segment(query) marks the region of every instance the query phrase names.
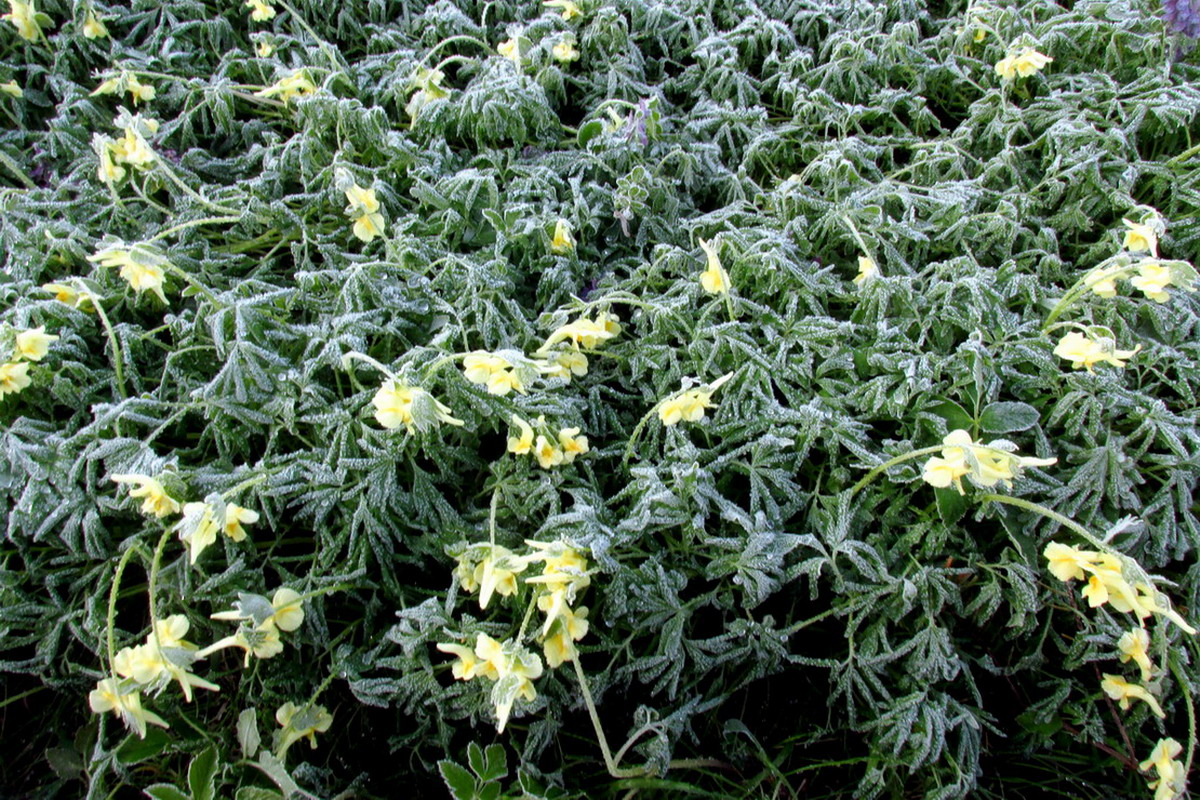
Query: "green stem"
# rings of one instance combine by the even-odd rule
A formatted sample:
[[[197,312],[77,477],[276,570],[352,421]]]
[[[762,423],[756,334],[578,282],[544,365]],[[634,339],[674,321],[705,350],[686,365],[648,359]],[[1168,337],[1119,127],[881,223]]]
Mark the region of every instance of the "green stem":
[[[637,777],[645,774],[645,770],[620,770],[614,761],[593,700],[588,683],[577,655],[572,661],[573,666],[580,684],[581,692],[587,709],[593,725],[606,767],[610,775],[615,778]]]
[[[1116,269],[1111,269],[1106,265],[1113,260],[1124,257],[1124,253],[1107,260],[1088,272],[1071,287],[1056,304],[1047,317],[1041,331],[1042,335],[1048,333],[1058,318],[1064,313],[1085,293],[1096,285],[1107,280],[1115,280],[1127,277],[1137,269],[1137,263],[1129,264]]]
[[[120,583],[125,569],[136,548],[132,545],[122,555],[117,565],[110,590],[106,621],[106,641],[110,675],[115,677],[116,673],[115,662],[115,621],[116,605]]]
[[[174,274],[181,278],[183,281],[201,293],[210,303],[219,308],[223,306],[211,290],[196,280],[188,273],[171,262],[166,262],[165,266]]]
[[[940,451],[947,446],[943,444],[919,449],[897,456],[870,470],[866,475],[851,488],[849,494],[850,498],[876,478],[881,473],[892,467],[910,460],[932,454]]]
[[[157,543],[152,557],[149,578],[149,611],[151,626],[151,636],[156,650],[159,649],[156,602],[157,594],[157,581],[163,552],[167,541],[173,528],[169,526],[164,529]]]
[[[478,38],[467,35],[457,35],[448,38],[440,42],[428,51],[418,64],[423,65],[428,61],[431,56],[447,45],[456,41],[468,41],[477,44],[486,50],[490,54],[495,52],[491,46]]]
[[[36,184],[20,167],[15,160],[2,151],[0,151],[0,164],[2,164],[28,189],[33,189],[38,188]]]
[[[1109,552],[1113,549],[1106,545],[1081,525],[1059,513],[1039,504],[1019,498],[1005,495],[991,494],[984,494],[979,497],[980,502],[995,502],[1010,505],[1040,514],[1068,528],[1083,538],[1099,550]]]
[[[439,71],[450,64],[459,61],[466,63],[470,63],[474,60],[468,57],[456,54],[447,57],[437,64],[432,71]]]
[[[38,693],[48,688],[44,686],[38,686],[15,695],[6,698],[2,701],[0,701],[0,709],[25,698]]]
[[[386,379],[395,380],[396,376],[392,371],[377,360],[365,354],[355,351],[351,351],[344,354],[341,359],[343,368],[349,370],[350,361],[356,360],[361,361],[370,365],[386,376]]]
[[[90,291],[81,283],[77,283],[77,287],[81,294],[86,294],[96,311],[106,331],[112,354],[115,380],[118,393],[122,399],[127,399],[128,395],[125,389],[123,370],[123,355],[114,330],[100,302],[99,298]]]
[[[214,203],[201,195],[186,184],[166,163],[157,153],[155,161],[160,168],[162,173],[173,183],[186,194],[204,206],[222,215],[236,215],[240,217],[239,212],[235,209]]]
[[[221,217],[208,217],[181,223],[161,231],[146,241],[151,243],[182,230],[192,227],[208,224],[213,224],[234,223],[241,220],[242,216],[223,216]]]
[[[1187,754],[1184,770],[1185,774],[1190,773],[1192,767],[1197,738],[1197,718],[1189,683],[1179,666],[1177,657],[1173,654],[1167,657],[1169,668],[1179,685],[1184,697],[1188,720],[1188,742],[1186,750]]]
[[[865,255],[873,261],[875,261],[874,257],[854,223],[848,215],[843,215],[842,219],[849,228],[853,237]]]

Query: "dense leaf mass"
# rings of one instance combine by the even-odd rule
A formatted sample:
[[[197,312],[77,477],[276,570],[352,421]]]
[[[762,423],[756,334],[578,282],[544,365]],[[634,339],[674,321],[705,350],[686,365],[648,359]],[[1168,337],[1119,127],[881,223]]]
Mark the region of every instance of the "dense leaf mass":
[[[318,796],[469,793],[504,776],[526,796],[677,795],[695,787],[717,796],[1012,797],[1149,795],[1137,765],[1165,735],[1186,742],[1197,645],[1175,627],[1151,621],[1164,721],[1141,705],[1120,713],[1099,691],[1131,616],[1088,604],[1045,570],[1044,545],[1078,537],[1048,516],[923,482],[921,460],[902,461],[852,493],[867,471],[961,429],[1058,463],[1026,470],[1004,493],[1063,514],[1168,581],[1159,587],[1186,618],[1199,605],[1200,318],[1195,297],[1175,286],[1160,304],[1121,281],[1114,297],[1085,296],[1062,315],[1136,352],[1125,367],[1070,368],[1043,323],[1070,287],[1128,242],[1122,220],[1161,219],[1160,256],[1188,261],[1200,250],[1200,69],[1147,0],[763,0],[579,0],[577,17],[532,1],[273,0],[276,16],[257,22],[242,2],[38,0],[46,22],[31,42],[11,19],[0,24],[0,116],[0,349],[37,325],[58,337],[20,390],[0,389],[0,665],[5,681],[2,784],[30,797],[81,796],[187,780],[189,756],[213,745],[191,768],[250,799],[298,784]],[[167,522],[143,514],[112,475],[156,475],[179,501],[221,497],[262,515],[239,543],[225,536],[195,560],[171,537],[155,574],[157,615],[186,614],[197,644],[232,632],[209,616],[284,585],[306,594],[304,623],[269,661],[218,652],[194,668],[221,687],[186,704],[174,689],[144,701],[172,726],[143,740],[88,712],[87,691],[107,674],[111,649],[145,637],[152,552]],[[452,577],[456,555],[487,538],[493,496],[496,544],[564,540],[589,553],[590,632],[577,646],[608,735],[643,732],[625,761],[651,765],[646,778],[608,778],[574,671],[547,670],[499,738],[486,685],[454,680],[438,643],[512,634],[522,595],[481,608]],[[586,352],[587,375],[537,377],[503,396],[465,378],[454,356],[479,350],[531,357],[556,327],[601,311],[619,316],[621,333]],[[334,720],[317,745],[236,765],[279,706],[318,694]],[[505,451],[513,414],[586,433],[591,452],[549,469]],[[411,426],[383,427],[372,403],[383,377],[360,353],[424,391]],[[657,403],[729,373],[700,419],[663,425]],[[1026,46],[1053,58],[1043,70],[1008,81],[993,66]],[[715,250],[731,290],[706,292],[703,241]],[[88,257],[147,242],[120,271]],[[553,244],[562,219],[575,245]]]

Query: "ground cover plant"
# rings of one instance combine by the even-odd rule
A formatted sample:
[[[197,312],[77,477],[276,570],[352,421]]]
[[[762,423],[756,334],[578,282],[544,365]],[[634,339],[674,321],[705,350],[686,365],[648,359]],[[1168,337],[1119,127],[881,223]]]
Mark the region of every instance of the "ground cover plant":
[[[0,657],[4,795],[39,797],[557,797],[1181,797],[1196,750],[1200,352],[1193,258],[1200,243],[1200,71],[1192,45],[1200,15],[1190,1],[642,0],[522,2],[11,0],[0,24],[0,250],[3,254],[0,385]]]

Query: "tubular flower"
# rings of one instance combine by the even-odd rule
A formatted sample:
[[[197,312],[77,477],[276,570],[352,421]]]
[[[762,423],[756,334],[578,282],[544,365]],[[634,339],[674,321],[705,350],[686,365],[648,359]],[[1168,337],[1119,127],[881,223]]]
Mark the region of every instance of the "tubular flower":
[[[550,244],[550,249],[552,253],[559,255],[565,255],[575,251],[576,243],[572,235],[570,223],[563,219],[559,219],[556,223],[553,237]]]
[[[22,331],[17,334],[15,341],[15,354],[16,358],[28,361],[40,361],[47,354],[49,345],[60,338],[58,335],[46,335],[44,325],[39,327]]]
[[[1089,373],[1094,373],[1093,366],[1099,363],[1108,363],[1120,368],[1126,366],[1126,361],[1140,351],[1140,344],[1132,350],[1117,350],[1112,339],[1103,336],[1100,340],[1094,340],[1078,331],[1071,331],[1062,337],[1052,354],[1072,363],[1072,367],[1076,369],[1086,368]]]
[[[410,80],[412,85],[418,89],[410,99],[405,108],[410,117],[410,124],[414,125],[422,110],[435,100],[444,99],[450,96],[450,91],[442,86],[441,82],[445,76],[441,70],[433,70],[423,67],[418,67]]]
[[[1121,272],[1121,267],[1106,269],[1097,268],[1085,275],[1085,282],[1094,294],[1101,297],[1110,298],[1116,295],[1115,274]]]
[[[0,93],[6,94],[15,98],[22,98],[24,94],[23,90],[15,80],[11,80],[4,83],[0,83]]]
[[[547,470],[562,463],[564,459],[564,453],[559,449],[544,435],[538,435],[533,450],[533,454],[542,468]]]
[[[1021,470],[1030,466],[1047,466],[1056,463],[1056,458],[1043,459],[1015,455],[1016,445],[1006,440],[996,440],[986,443],[974,443],[966,430],[957,429],[944,436],[941,457],[931,457],[924,466],[922,476],[927,483],[939,488],[947,488],[952,485],[963,495],[962,477],[968,477],[974,485],[989,488],[1000,482],[1011,488],[1013,480],[1019,477]]]
[[[556,668],[562,664],[573,660],[575,656],[575,648],[573,642],[581,640],[589,631],[589,624],[587,620],[588,608],[583,606],[576,611],[564,606],[558,618],[559,624],[552,633],[545,637],[543,644],[543,650],[548,667]],[[543,596],[539,601],[539,608],[547,597]]]
[[[142,243],[126,246],[120,242],[116,242],[98,251],[93,255],[88,256],[88,260],[97,263],[102,267],[120,267],[119,274],[139,295],[146,291],[153,292],[165,305],[167,301],[163,289],[165,277],[164,267],[170,267],[170,263],[156,247]]]
[[[1161,718],[1165,718],[1165,713],[1155,698],[1142,686],[1130,683],[1120,676],[1104,674],[1101,686],[1102,690],[1112,699],[1117,701],[1122,710],[1129,710],[1132,699],[1139,699],[1147,703],[1155,715]]]
[[[298,97],[306,97],[316,93],[316,87],[302,68],[291,72],[281,78],[270,86],[255,92],[255,96],[266,98],[277,98],[285,104]]]
[[[92,40],[106,37],[109,35],[106,26],[98,19],[93,14],[89,13],[82,27],[83,35],[87,38]]]
[[[456,656],[458,660],[454,662],[451,669],[453,677],[457,680],[469,680],[475,677],[479,661],[473,649],[466,646],[452,643],[436,643],[436,649]]]
[[[511,38],[497,45],[497,51],[499,55],[512,61],[519,69],[522,59],[521,50],[519,41],[515,38]]]
[[[1155,789],[1155,800],[1173,800],[1186,790],[1187,776],[1184,764],[1176,759],[1183,751],[1182,744],[1172,738],[1158,740],[1149,758],[1138,766],[1144,772],[1154,768],[1157,773],[1157,779],[1151,782],[1148,788]]]
[[[588,371],[588,359],[582,352],[567,349],[552,352],[546,355],[546,360],[536,365],[539,371],[552,378],[564,378],[569,382],[572,376],[580,377],[586,375]]]
[[[1149,252],[1152,257],[1157,257],[1157,230],[1153,224],[1139,223],[1123,218],[1122,222],[1128,229],[1125,233],[1122,246],[1131,253],[1144,252]],[[1152,216],[1152,221],[1158,218]]]
[[[91,92],[90,96],[113,94],[128,93],[134,106],[141,102],[148,102],[156,98],[156,90],[153,85],[142,83],[134,73],[122,71],[117,75],[102,82],[96,89]]]
[[[707,262],[706,268],[699,277],[702,288],[710,294],[728,293],[730,286],[729,277],[720,262],[715,245],[702,239],[698,241],[706,256]]]
[[[543,6],[553,9],[561,9],[561,18],[565,21],[569,21],[573,18],[583,16],[579,6],[569,0],[545,0]]]
[[[515,557],[511,551],[501,545],[488,545],[487,554],[475,567],[474,581],[480,587],[480,608],[485,611],[493,594],[510,597],[517,592],[516,575],[525,570],[526,563]]]
[[[463,421],[453,417],[450,409],[424,390],[401,383],[398,379],[393,378],[385,381],[373,397],[372,402],[376,409],[374,416],[381,426],[390,430],[404,425],[410,434],[418,430],[425,430],[437,423],[442,423],[457,426],[464,425]]]
[[[576,61],[580,58],[580,54],[573,40],[565,39],[552,46],[551,53],[554,59],[563,65]]]
[[[1056,542],[1049,542],[1042,554],[1047,558],[1049,571],[1060,580],[1065,581],[1083,579],[1086,571],[1091,571],[1100,557],[1099,552],[1081,550],[1077,547],[1064,545]]]
[[[376,194],[376,190],[363,188],[356,183],[352,183],[349,187],[344,190],[348,203],[345,213],[349,216],[354,223],[353,231],[356,237],[366,243],[383,234],[385,223]]]
[[[570,464],[579,455],[583,455],[589,452],[589,444],[587,438],[579,435],[580,427],[560,429],[558,436],[558,442],[563,454],[563,463]]]
[[[29,364],[25,362],[10,363],[0,364],[0,397],[10,394],[16,394],[29,387],[32,382],[28,375]]]
[[[181,510],[181,504],[168,495],[160,482],[153,478],[138,474],[120,474],[111,476],[112,481],[121,484],[134,484],[135,488],[130,491],[129,495],[133,498],[144,498],[141,511],[145,514],[161,518],[177,513]]]
[[[1156,259],[1150,258],[1142,261],[1139,265],[1139,274],[1130,279],[1131,285],[1143,292],[1146,297],[1159,303],[1166,303],[1170,298],[1165,288],[1172,285],[1172,275],[1170,269],[1160,263]]]
[[[246,539],[247,535],[242,527],[242,523],[249,524],[256,523],[259,519],[259,513],[233,504],[228,504],[225,509],[225,522],[223,528],[224,533],[233,541],[240,542]]]
[[[1132,660],[1139,666],[1142,682],[1148,682],[1153,672],[1153,666],[1148,655],[1150,643],[1149,635],[1145,629],[1135,628],[1124,633],[1117,642],[1120,663],[1126,663]]]
[[[276,10],[270,3],[265,0],[246,0],[244,6],[251,9],[250,19],[257,22],[263,22],[268,21],[276,16]]]
[[[1028,77],[1036,73],[1054,60],[1030,47],[1026,47],[1018,55],[1011,55],[996,63],[995,68],[996,74],[1006,81],[1013,80],[1018,76],[1023,77]]]
[[[486,386],[489,394],[503,396],[514,390],[521,394],[526,394],[526,389],[513,364],[504,357],[484,351],[477,351],[464,357],[462,364],[464,376],[469,382]]]
[[[311,747],[315,749],[317,745],[315,737],[317,733],[328,731],[332,724],[333,717],[323,706],[310,704],[300,707],[290,702],[286,702],[277,711],[275,715],[277,723],[283,727],[276,735],[276,753],[281,759],[291,745],[303,738],[308,738]]]
[[[554,330],[536,353],[543,356],[561,342],[570,342],[575,348],[594,349],[601,343],[620,334],[621,328],[617,315],[602,311],[593,321],[583,316]]]
[[[188,547],[190,555],[190,563],[194,564],[201,553],[216,541],[218,533],[224,526],[218,519],[217,509],[209,502],[189,502],[182,506],[183,518],[179,523],[177,531],[183,544]]]
[[[141,704],[140,688],[133,686],[129,680],[118,681],[113,678],[107,678],[98,682],[96,688],[89,693],[89,706],[94,713],[101,714],[111,711],[123,720],[126,726],[144,739],[147,731],[147,724],[152,724],[169,729],[169,724],[152,712],[145,710]]]
[[[683,392],[661,404],[658,409],[660,420],[665,426],[671,426],[685,420],[691,422],[700,421],[705,415],[706,409],[713,408],[712,396],[719,387],[732,377],[731,372],[700,388]]]
[[[855,284],[861,286],[880,276],[881,273],[875,261],[868,256],[859,255],[858,260],[858,275],[852,280]]]
[[[34,0],[9,0],[10,13],[0,16],[0,19],[8,20],[14,27],[19,35],[24,39],[31,42],[39,39],[42,34],[42,26],[49,23],[49,17],[37,11]]]
[[[534,441],[534,433],[532,427],[526,421],[514,414],[512,417],[512,422],[518,429],[521,434],[517,437],[509,437],[507,446],[508,452],[518,455],[522,455],[532,452]]]

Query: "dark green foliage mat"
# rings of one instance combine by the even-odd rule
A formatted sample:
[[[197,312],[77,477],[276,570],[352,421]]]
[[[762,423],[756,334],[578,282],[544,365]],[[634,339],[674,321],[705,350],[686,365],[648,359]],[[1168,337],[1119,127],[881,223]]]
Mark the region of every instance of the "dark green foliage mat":
[[[5,515],[0,547],[0,794],[39,797],[269,798],[407,796],[500,797],[1176,797],[1195,748],[1197,545],[1199,322],[1190,261],[1200,249],[1200,69],[1186,42],[1164,30],[1155,0],[917,2],[913,0],[733,0],[405,3],[388,0],[261,2],[13,0],[0,27],[0,354],[0,496]]]

